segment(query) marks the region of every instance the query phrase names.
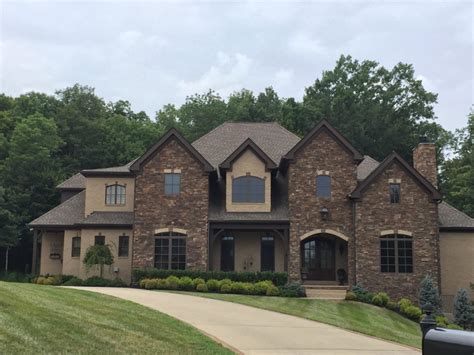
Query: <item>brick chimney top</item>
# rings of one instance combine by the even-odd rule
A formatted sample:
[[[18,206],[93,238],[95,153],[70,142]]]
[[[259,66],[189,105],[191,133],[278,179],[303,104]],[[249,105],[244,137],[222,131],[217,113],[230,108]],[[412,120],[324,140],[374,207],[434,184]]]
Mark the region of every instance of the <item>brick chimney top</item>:
[[[435,144],[428,142],[427,136],[422,136],[418,145],[413,151],[413,162],[414,168],[426,178],[431,184],[437,188],[437,173],[436,152],[436,148]]]

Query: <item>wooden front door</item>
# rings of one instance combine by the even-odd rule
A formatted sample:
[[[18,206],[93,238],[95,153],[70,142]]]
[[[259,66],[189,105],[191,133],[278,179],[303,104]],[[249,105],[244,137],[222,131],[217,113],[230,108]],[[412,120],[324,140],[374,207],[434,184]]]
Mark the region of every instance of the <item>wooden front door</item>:
[[[335,243],[333,239],[325,237],[318,237],[316,238],[304,241],[301,246],[302,260],[302,269],[308,280],[318,280],[331,281],[336,279],[335,272]]]

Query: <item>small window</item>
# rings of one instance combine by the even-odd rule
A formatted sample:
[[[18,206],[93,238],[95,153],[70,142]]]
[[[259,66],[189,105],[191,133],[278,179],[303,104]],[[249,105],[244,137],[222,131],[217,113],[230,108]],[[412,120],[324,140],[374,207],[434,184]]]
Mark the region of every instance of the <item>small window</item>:
[[[388,235],[380,238],[381,266],[381,272],[388,273],[413,273],[413,247],[412,238],[404,235]]]
[[[97,235],[96,237],[95,235],[95,239],[94,244],[97,245],[105,245],[105,236],[101,235]]]
[[[252,176],[244,176],[233,179],[232,184],[232,203],[265,203],[265,183],[264,179]]]
[[[72,238],[72,242],[71,257],[78,257],[80,256],[81,246],[81,237],[77,236]]]
[[[400,201],[400,184],[391,184],[389,185],[390,199],[390,203],[399,203]]]
[[[165,195],[170,196],[178,195],[180,192],[180,175],[182,174],[176,173],[165,173]]]
[[[125,203],[125,186],[117,184],[113,184],[115,185],[110,185],[106,187],[106,204],[109,205],[124,205]]]
[[[119,236],[119,243],[118,256],[121,257],[128,257],[129,255],[129,236]]]
[[[320,175],[316,177],[316,196],[322,198],[330,198],[331,196],[331,177],[326,175]]]
[[[186,235],[181,233],[173,232],[158,233],[155,242],[155,259],[154,266],[159,269],[176,270],[184,270],[186,267]]]
[[[274,237],[270,235],[266,235],[261,238],[261,271],[274,271],[275,265],[275,246]]]

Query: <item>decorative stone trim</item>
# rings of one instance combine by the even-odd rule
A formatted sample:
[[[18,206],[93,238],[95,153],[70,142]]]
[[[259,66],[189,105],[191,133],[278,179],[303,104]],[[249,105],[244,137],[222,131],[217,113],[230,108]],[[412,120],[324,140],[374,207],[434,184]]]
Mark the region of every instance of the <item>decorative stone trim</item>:
[[[171,227],[167,227],[169,228],[163,228],[155,229],[154,234],[155,235],[160,233],[171,232],[175,232],[188,235],[187,230],[179,228]]]
[[[391,235],[395,234],[402,235],[413,236],[413,233],[409,231],[403,230],[399,230],[393,229],[395,230],[385,230],[380,232],[381,237],[382,236],[387,235]]]
[[[305,235],[300,236],[300,241],[302,241],[317,234],[330,234],[338,237],[343,240],[348,241],[349,239],[348,237],[341,233],[331,229],[316,229],[314,230],[309,232],[304,234]]]
[[[181,169],[180,168],[178,169],[164,169],[163,172],[166,173],[181,173]]]
[[[318,176],[322,175],[326,175],[329,176],[330,174],[330,172],[326,170],[317,170],[317,174]]]
[[[401,183],[401,179],[394,179],[392,178],[387,180],[389,181],[387,182],[392,183],[396,183],[400,184]]]

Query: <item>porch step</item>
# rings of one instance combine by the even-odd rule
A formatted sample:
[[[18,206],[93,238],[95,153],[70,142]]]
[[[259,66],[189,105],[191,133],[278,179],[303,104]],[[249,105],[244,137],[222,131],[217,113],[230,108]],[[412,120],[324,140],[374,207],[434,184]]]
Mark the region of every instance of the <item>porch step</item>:
[[[339,286],[340,287],[344,287],[342,288],[336,289],[332,289],[318,288],[313,286],[307,287],[309,286],[305,286],[306,294],[308,298],[319,299],[323,299],[342,300],[346,297],[347,287],[343,286]],[[334,286],[334,287],[338,287],[338,286]]]
[[[308,283],[304,282],[303,285],[308,291],[308,289],[323,290],[330,290],[339,291],[341,290],[346,291],[350,288],[346,285],[332,284],[322,284]]]

